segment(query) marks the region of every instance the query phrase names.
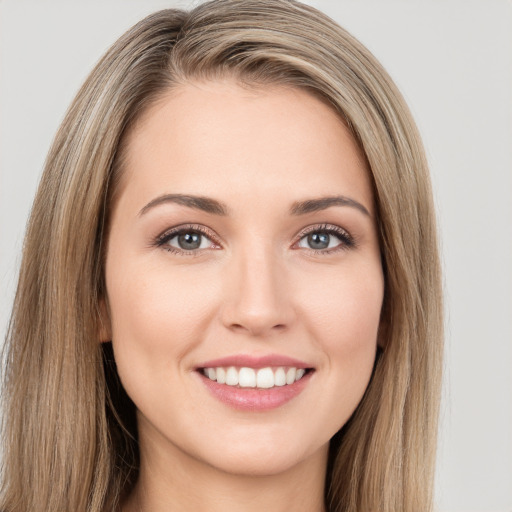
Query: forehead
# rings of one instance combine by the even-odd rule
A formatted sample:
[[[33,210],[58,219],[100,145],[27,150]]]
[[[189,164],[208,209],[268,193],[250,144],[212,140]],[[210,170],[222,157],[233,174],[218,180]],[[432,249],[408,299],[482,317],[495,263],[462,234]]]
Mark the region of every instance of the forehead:
[[[275,195],[277,189],[283,199],[295,200],[301,196],[311,196],[313,188],[316,195],[332,195],[334,189],[340,193],[356,195],[371,211],[373,203],[369,175],[365,158],[350,132],[338,114],[323,101],[301,89],[280,86],[243,88],[233,80],[183,84],[169,91],[145,112],[133,127],[126,139],[121,189],[131,188],[150,199],[152,195],[164,193],[190,193],[228,197]]]

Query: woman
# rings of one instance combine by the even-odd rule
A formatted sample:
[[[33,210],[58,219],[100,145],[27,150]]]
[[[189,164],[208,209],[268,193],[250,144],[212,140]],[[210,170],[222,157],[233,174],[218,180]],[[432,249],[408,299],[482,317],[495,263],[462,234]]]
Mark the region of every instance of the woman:
[[[20,279],[9,332],[5,394],[6,410],[2,509],[9,510],[247,510],[420,511],[430,510],[439,395],[442,335],[440,284],[434,217],[427,167],[417,130],[394,84],[365,48],[331,20],[311,7],[290,1],[222,0],[204,4],[190,12],[166,10],[147,17],[124,35],[97,65],[73,102],[52,147],[28,227]]]

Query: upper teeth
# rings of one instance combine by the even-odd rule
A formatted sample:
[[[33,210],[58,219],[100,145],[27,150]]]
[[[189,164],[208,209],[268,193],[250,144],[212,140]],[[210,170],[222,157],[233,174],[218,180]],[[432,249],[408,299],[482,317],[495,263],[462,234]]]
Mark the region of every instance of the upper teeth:
[[[233,367],[214,367],[202,369],[205,376],[219,383],[234,386],[253,388],[262,388],[267,389],[276,386],[283,386],[294,382],[302,378],[305,373],[305,369],[292,367],[279,367],[275,368],[269,367],[255,369],[248,367],[243,367],[239,368]]]

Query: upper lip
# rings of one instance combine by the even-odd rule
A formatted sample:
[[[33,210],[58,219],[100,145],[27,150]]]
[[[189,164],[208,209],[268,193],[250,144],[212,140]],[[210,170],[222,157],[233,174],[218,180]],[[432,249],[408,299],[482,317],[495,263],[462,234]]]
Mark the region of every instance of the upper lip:
[[[198,365],[196,369],[204,368],[227,367],[233,366],[236,367],[247,367],[257,369],[267,367],[279,367],[312,368],[312,365],[300,360],[287,356],[276,354],[269,354],[261,356],[257,356],[244,354],[237,354],[229,356],[207,361]]]

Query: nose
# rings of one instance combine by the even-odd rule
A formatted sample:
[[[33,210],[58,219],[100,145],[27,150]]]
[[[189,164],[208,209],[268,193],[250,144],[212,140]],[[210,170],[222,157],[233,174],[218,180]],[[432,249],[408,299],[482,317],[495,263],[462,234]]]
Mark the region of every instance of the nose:
[[[295,316],[291,298],[291,292],[284,267],[271,249],[264,250],[260,248],[256,251],[245,251],[237,257],[233,257],[226,279],[226,293],[221,317],[225,327],[233,331],[244,333],[256,337],[265,337],[277,332],[287,330],[291,325]]]

